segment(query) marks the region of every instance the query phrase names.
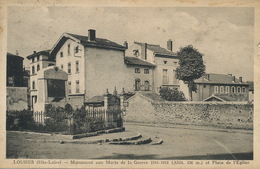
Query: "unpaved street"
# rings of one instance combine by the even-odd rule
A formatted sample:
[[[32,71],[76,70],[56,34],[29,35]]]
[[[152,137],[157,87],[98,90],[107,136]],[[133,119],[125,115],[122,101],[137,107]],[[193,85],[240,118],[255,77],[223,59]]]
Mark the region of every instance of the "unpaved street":
[[[216,131],[210,131],[205,127],[203,130],[199,129],[167,128],[143,126],[127,124],[125,129],[127,130],[140,132],[144,137],[159,137],[163,139],[163,144],[159,145],[143,144],[145,145],[110,145],[106,143],[100,144],[64,144],[41,141],[33,135],[34,140],[32,139],[28,141],[28,138],[32,138],[30,134],[7,132],[7,158],[31,158],[36,159],[40,158],[57,159],[170,159],[220,159],[231,160],[240,159],[249,160],[253,158],[253,136],[252,132],[242,131],[237,130],[235,131],[229,130],[228,132]],[[41,139],[50,139],[46,136],[40,136]]]

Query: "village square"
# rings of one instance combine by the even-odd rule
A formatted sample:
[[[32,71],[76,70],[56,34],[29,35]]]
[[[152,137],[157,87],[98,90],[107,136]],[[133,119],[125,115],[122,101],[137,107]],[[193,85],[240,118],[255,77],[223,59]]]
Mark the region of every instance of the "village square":
[[[192,41],[188,38],[181,41],[170,34],[164,35],[165,31],[171,31],[166,27],[156,27],[157,33],[148,32],[143,35],[136,32],[131,32],[127,35],[120,31],[112,33],[112,29],[102,29],[93,22],[93,26],[89,23],[81,24],[76,28],[63,26],[56,39],[49,40],[47,35],[34,46],[25,46],[25,50],[32,51],[24,56],[20,54],[23,48],[11,47],[6,56],[6,158],[13,159],[21,158],[32,159],[130,159],[143,160],[147,159],[170,160],[213,160],[253,160],[254,83],[250,73],[252,65],[248,62],[242,65],[235,61],[225,59],[233,56],[232,50],[221,57],[209,58],[214,49],[210,53],[199,45],[201,41],[196,38]],[[107,9],[109,14],[118,19],[115,13],[123,12],[115,9]],[[46,8],[51,17],[61,10]],[[185,16],[186,9],[174,14]],[[240,23],[235,23],[227,17],[232,24],[236,25],[239,30]],[[248,56],[243,55],[243,59],[236,58],[242,62]],[[238,36],[238,32],[233,31],[234,37]],[[42,49],[36,45],[50,47]],[[244,49],[243,43],[240,48],[233,51]],[[209,35],[199,35],[206,39]],[[116,34],[120,37],[121,42],[116,38]],[[35,35],[40,35],[41,28]],[[228,61],[231,66],[224,66]],[[216,15],[222,12],[215,10]],[[187,10],[186,14],[194,12]],[[227,12],[227,16],[234,14]],[[244,42],[237,42],[237,46]],[[125,9],[130,13],[131,9]],[[157,37],[150,39],[145,37]],[[179,41],[183,43],[177,46]],[[229,51],[223,49],[223,53]]]

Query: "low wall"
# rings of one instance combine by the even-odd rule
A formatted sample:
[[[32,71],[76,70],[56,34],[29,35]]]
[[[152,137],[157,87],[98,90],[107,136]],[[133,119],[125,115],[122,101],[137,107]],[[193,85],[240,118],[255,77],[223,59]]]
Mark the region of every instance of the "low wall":
[[[128,104],[130,105],[127,111],[126,119],[128,122],[151,123],[161,124],[163,123],[174,124],[178,124],[210,126],[225,128],[253,129],[253,105],[240,103],[230,103],[208,102],[142,102],[142,104],[138,104],[138,99]],[[145,115],[145,118],[142,116]]]
[[[21,110],[28,109],[28,104],[27,91],[27,87],[7,87],[7,91],[6,100],[7,110]]]

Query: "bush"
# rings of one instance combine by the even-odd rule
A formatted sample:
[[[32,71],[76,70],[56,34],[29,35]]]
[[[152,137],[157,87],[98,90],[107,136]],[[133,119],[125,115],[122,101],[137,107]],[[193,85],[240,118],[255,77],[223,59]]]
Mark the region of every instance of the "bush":
[[[182,92],[177,89],[171,89],[167,87],[163,87],[162,89],[161,87],[159,92],[162,99],[169,101],[186,101],[186,99],[183,93],[184,92]]]
[[[18,130],[16,129],[23,130],[27,130],[33,128],[33,127],[35,124],[33,117],[33,112],[29,110],[23,110],[21,111],[7,111],[6,114],[6,129],[9,130]]]

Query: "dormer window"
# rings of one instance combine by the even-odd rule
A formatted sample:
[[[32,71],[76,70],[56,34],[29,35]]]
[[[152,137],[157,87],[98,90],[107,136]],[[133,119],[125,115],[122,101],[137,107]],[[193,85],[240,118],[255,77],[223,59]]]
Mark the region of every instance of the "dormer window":
[[[35,59],[33,56],[32,60],[32,64],[35,60]]]
[[[63,52],[60,52],[60,57],[63,57]]]
[[[139,50],[135,49],[137,50],[133,50],[134,57],[135,55],[136,57],[139,56]]]
[[[40,56],[37,56],[37,61],[39,61],[40,60]]]

